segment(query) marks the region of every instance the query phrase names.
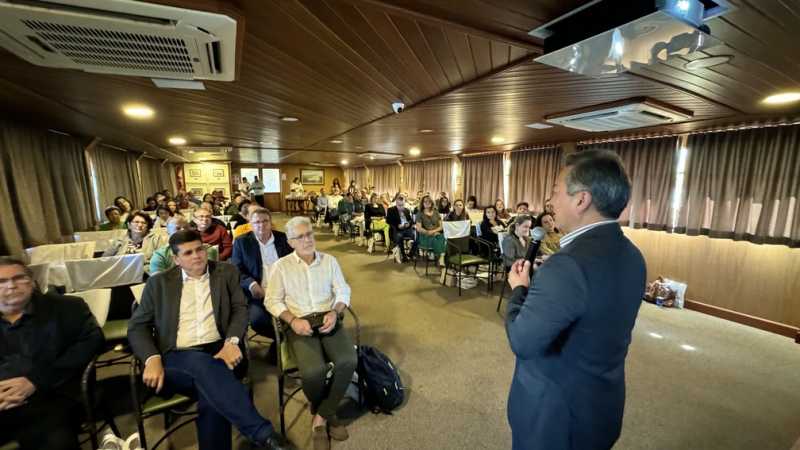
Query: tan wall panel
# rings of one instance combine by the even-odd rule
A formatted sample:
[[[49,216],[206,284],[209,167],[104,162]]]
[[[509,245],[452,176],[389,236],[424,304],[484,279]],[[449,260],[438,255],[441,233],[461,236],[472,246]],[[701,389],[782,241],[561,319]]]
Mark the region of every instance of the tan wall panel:
[[[625,227],[624,232],[641,250],[647,262],[649,281],[660,275],[688,283],[687,298],[742,313],[794,326],[800,326],[800,250],[776,245],[758,245],[747,242],[642,230],[637,230]]]

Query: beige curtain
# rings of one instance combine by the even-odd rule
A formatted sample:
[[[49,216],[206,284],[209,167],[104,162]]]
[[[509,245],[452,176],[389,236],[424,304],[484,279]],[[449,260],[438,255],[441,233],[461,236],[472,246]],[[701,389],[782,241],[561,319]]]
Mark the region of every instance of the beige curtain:
[[[360,188],[365,188],[368,182],[367,177],[367,169],[363,167],[357,168],[351,168],[349,167],[344,169],[344,185],[345,187],[349,186],[351,181],[356,181],[356,185]]]
[[[676,231],[692,235],[706,234],[712,237],[729,238],[760,243],[782,244],[794,247],[800,247],[800,136],[800,125],[692,135],[687,141],[688,155],[686,177]]]
[[[373,166],[369,169],[373,171],[373,182],[375,187],[375,191],[379,193],[388,193],[392,196],[398,192],[400,188],[400,166],[396,164],[389,164],[391,165],[377,166]]]
[[[145,199],[155,193],[167,188],[167,186],[162,186],[160,180],[160,167],[161,161],[145,157],[139,160],[139,167],[141,178],[142,193]],[[143,205],[137,205],[134,207],[142,207]]]
[[[612,150],[619,154],[632,183],[631,197],[628,206],[621,215],[620,221],[623,225],[654,230],[665,230],[671,227],[671,200],[675,182],[679,137],[664,137],[666,138],[644,139],[581,146],[581,149],[595,148]]]
[[[171,163],[165,163],[159,165],[158,176],[158,185],[162,187],[161,189],[168,189],[170,193],[174,195],[177,191],[177,184],[176,179],[175,164]]]
[[[453,181],[452,177],[453,171],[453,158],[442,159],[426,161],[423,179],[424,190],[432,194],[436,199],[440,192],[447,192],[452,201],[453,189]]]
[[[420,190],[427,190],[424,186],[424,180],[425,162],[414,162],[404,163],[403,168],[403,190],[409,192],[410,195],[416,197],[416,192]]]
[[[113,204],[113,200],[118,196],[125,196],[130,200],[134,209],[143,206],[144,199],[140,198],[139,180],[136,163],[137,154],[110,148],[100,145],[93,148],[90,153],[95,170],[96,182],[101,210]]]
[[[525,201],[529,203],[531,211],[543,211],[545,201],[549,196],[563,162],[563,154],[559,147],[512,152],[509,186],[509,207],[514,208],[517,203]]]
[[[495,200],[503,197],[503,154],[494,154],[492,155],[463,158],[463,175],[464,197],[465,201],[470,196],[476,196],[479,206],[493,205]]]
[[[42,130],[29,128],[8,122],[0,122],[0,205],[7,214],[0,215],[0,254],[21,255],[24,248],[36,245],[69,241],[74,232],[91,229],[94,225],[91,192],[82,143],[73,137],[58,135]]]

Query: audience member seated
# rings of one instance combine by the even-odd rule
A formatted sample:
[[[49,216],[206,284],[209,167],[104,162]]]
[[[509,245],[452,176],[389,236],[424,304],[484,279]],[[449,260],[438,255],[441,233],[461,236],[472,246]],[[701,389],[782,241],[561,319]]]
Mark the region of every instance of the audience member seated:
[[[412,227],[413,221],[409,209],[405,207],[405,198],[402,194],[398,194],[395,201],[395,206],[390,207],[387,212],[387,217],[386,221],[390,225],[394,239],[395,245],[393,250],[395,259],[397,263],[402,263],[408,260],[409,257],[406,253],[403,243],[405,239],[415,240],[414,231]],[[412,257],[416,251],[416,244],[412,250]]]
[[[324,220],[326,212],[329,207],[329,198],[326,193],[324,188],[320,188],[320,192],[317,198],[315,212],[316,210],[317,217],[323,217]]]
[[[149,264],[149,275],[170,269],[174,266],[174,258],[168,242],[154,251]],[[177,216],[169,218],[166,228],[167,237],[172,236],[176,231],[193,230],[193,224],[188,221],[182,216]],[[219,252],[217,247],[204,244],[209,260],[215,261],[219,260]]]
[[[202,236],[203,243],[215,246],[219,249],[219,255],[220,261],[225,261],[231,256],[232,250],[232,238],[223,224],[213,222],[212,214],[210,210],[201,207],[194,212],[194,221],[197,230]]]
[[[563,236],[563,234],[557,230],[553,213],[544,212],[538,216],[536,221],[538,226],[540,226],[544,228],[546,232],[546,236],[542,241],[539,252],[543,255],[550,255],[559,251],[560,249],[560,240]]]
[[[497,198],[494,205],[497,212],[497,217],[502,220],[507,222],[511,217],[510,210],[506,209],[504,202],[501,198]]]
[[[128,218],[127,224],[128,232],[124,237],[112,240],[109,246],[102,255],[105,256],[112,256],[139,253],[144,254],[145,264],[148,264],[153,253],[158,248],[166,241],[165,233],[161,233],[151,232],[152,226],[152,221],[149,215],[141,211],[134,211]]]
[[[175,216],[182,215],[180,211],[178,201],[174,200],[175,199],[171,199],[166,202],[166,206],[169,211],[171,216]]]
[[[112,230],[117,229],[127,229],[127,225],[125,221],[121,220],[121,212],[119,208],[115,206],[110,206],[104,209],[104,213],[108,221],[99,225],[99,230],[104,231]]]
[[[387,193],[385,193],[380,196],[381,203],[384,207],[384,209],[388,211],[388,210],[392,205],[392,203],[390,199],[390,195]]]
[[[246,198],[239,192],[235,192],[233,195],[232,201],[227,207],[225,211],[225,215],[232,216],[239,214],[239,208],[242,202]]]
[[[530,215],[529,206],[530,205],[526,202],[521,202],[516,205],[516,213],[519,215]]]
[[[168,207],[166,206],[158,206],[156,212],[156,217],[153,226],[153,231],[156,232],[166,227],[167,222],[172,215]]]
[[[463,200],[457,199],[453,204],[453,208],[450,212],[445,219],[445,221],[460,221],[469,220],[468,216],[465,209]]]
[[[533,219],[527,215],[518,215],[509,228],[509,232],[504,238],[501,244],[502,248],[504,267],[508,270],[515,261],[526,258],[527,250],[531,242],[530,231]]]
[[[247,217],[248,209],[252,204],[250,200],[244,199],[238,206],[238,212],[229,218],[229,223],[235,222],[237,226],[249,223],[248,222]]]
[[[465,208],[467,212],[467,215],[474,211],[478,211],[479,210],[476,197],[472,195],[468,197],[467,202]]]
[[[158,205],[154,197],[148,197],[146,200],[146,206],[141,210],[148,212],[154,212],[158,206]]]
[[[163,193],[159,192],[155,194],[154,195],[155,198],[158,206],[165,206],[167,201],[167,195]]]
[[[209,261],[200,234],[195,231],[179,231],[172,235],[169,241],[177,266],[148,278],[140,304],[129,321],[128,340],[137,358],[144,362],[143,383],[166,397],[177,393],[197,399],[198,419],[196,426],[199,450],[231,450],[231,425],[235,426],[241,434],[257,445],[269,449],[295,448],[276,433],[271,423],[257,412],[246,387],[240,380],[246,373],[247,362],[242,351],[248,324],[247,306],[239,281],[239,271],[231,264]]]
[[[488,241],[498,247],[500,244],[497,233],[503,231],[506,227],[506,223],[497,217],[497,213],[494,205],[484,208],[483,219],[480,226],[481,232],[481,238]]]
[[[337,215],[340,228],[341,227],[342,231],[346,233],[349,232],[350,226],[350,221],[353,217],[354,209],[353,197],[351,193],[347,192],[342,200],[338,202],[337,211]]]
[[[124,196],[119,196],[114,199],[113,205],[120,209],[121,215],[120,220],[123,222],[127,222],[127,218],[133,211],[132,207],[132,203]]]
[[[444,266],[444,256],[446,245],[443,230],[441,217],[431,197],[426,195],[422,198],[421,203],[420,210],[416,217],[416,227],[418,238],[418,247],[427,249],[429,254],[432,259],[438,259],[440,266]]]
[[[0,446],[12,440],[17,441],[22,450],[79,450],[78,437],[81,413],[81,376],[90,361],[103,350],[104,342],[103,334],[87,305],[79,298],[62,296],[54,293],[43,294],[36,288],[32,272],[21,261],[5,257],[0,259],[0,430]]]
[[[275,338],[271,317],[264,306],[265,292],[271,268],[278,259],[290,254],[292,250],[288,243],[285,234],[272,228],[271,215],[270,211],[264,208],[251,208],[249,221],[252,231],[238,238],[234,242],[232,256],[230,262],[239,269],[241,287],[248,301],[249,321],[251,327],[257,334],[271,338]],[[270,353],[275,355],[274,348],[270,348]]]
[[[326,219],[326,223],[330,224],[331,226],[338,221],[338,206],[343,198],[338,187],[332,187],[332,194],[328,198],[328,213]]]
[[[372,253],[374,249],[374,233],[378,232],[382,232],[384,236],[384,243],[387,249],[391,247],[390,242],[390,228],[386,220],[386,211],[383,205],[379,200],[379,196],[374,192],[370,197],[370,201],[365,207],[365,228],[368,232],[367,252]]]
[[[350,288],[346,282],[336,258],[330,255],[316,251],[313,230],[307,217],[294,217],[287,223],[289,243],[295,252],[275,263],[268,285],[266,305],[271,314],[289,325],[286,335],[300,373],[302,388],[311,405],[312,423],[312,438],[314,450],[330,450],[330,438],[341,442],[349,437],[345,426],[336,416],[338,406],[351,382],[356,367],[357,359],[353,343],[341,323],[344,310],[350,303]],[[333,362],[332,379],[327,384],[328,361]],[[313,323],[322,323],[317,328],[312,327]]]
[[[440,198],[437,200],[436,207],[439,213],[445,215],[449,214],[451,208],[451,204],[446,192],[440,192]]]

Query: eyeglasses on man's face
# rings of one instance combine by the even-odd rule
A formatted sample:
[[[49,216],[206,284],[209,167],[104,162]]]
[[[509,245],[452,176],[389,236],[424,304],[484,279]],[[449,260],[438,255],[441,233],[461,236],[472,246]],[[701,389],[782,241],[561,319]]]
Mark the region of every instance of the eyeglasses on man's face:
[[[291,238],[291,239],[299,241],[306,240],[313,240],[314,236],[314,235],[313,231],[309,231],[307,232],[299,235]]]

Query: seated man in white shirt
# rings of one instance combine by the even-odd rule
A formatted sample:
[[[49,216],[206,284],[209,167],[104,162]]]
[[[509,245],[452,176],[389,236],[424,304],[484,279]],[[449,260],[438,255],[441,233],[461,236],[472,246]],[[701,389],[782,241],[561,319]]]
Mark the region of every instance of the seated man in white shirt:
[[[286,226],[289,243],[295,252],[278,260],[273,266],[266,293],[266,306],[271,314],[288,324],[287,339],[296,360],[302,381],[302,388],[311,405],[314,450],[329,450],[331,438],[342,441],[348,438],[347,430],[336,418],[337,407],[350,383],[357,361],[356,353],[351,339],[341,327],[341,316],[350,302],[350,288],[344,279],[336,257],[316,251],[313,231],[308,218],[300,216],[291,219]],[[334,363],[332,382],[326,388],[327,360]]]

